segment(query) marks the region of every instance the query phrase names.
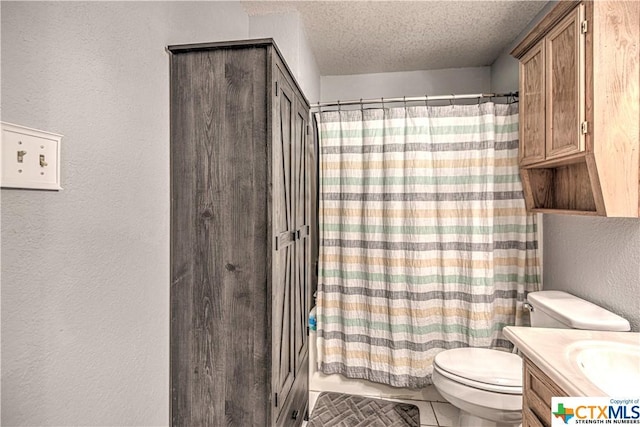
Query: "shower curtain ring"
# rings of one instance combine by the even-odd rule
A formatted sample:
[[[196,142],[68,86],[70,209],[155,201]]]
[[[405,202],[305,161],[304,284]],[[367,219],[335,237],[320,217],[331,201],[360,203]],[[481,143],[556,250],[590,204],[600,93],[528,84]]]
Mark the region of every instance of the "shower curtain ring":
[[[381,97],[381,102],[383,110],[385,108],[384,103],[384,99],[385,98]]]
[[[340,112],[341,111],[341,107],[340,100],[337,100],[338,111]]]
[[[455,98],[456,98],[455,94],[451,94],[450,103],[451,106],[455,105]]]
[[[406,97],[407,96],[403,96],[403,102],[405,110],[407,108]]]
[[[425,107],[428,107],[428,94],[425,94]]]

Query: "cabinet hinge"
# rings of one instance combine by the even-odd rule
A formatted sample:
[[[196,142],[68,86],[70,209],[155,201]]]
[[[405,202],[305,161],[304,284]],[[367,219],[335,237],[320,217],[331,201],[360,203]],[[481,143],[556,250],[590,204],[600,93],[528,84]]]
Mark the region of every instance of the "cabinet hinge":
[[[587,121],[583,121],[581,125],[581,134],[587,134],[588,132],[588,123]]]
[[[581,34],[586,34],[588,30],[588,22],[587,20],[583,20],[581,24]]]
[[[310,334],[310,329],[308,325],[306,328],[307,332],[307,336],[311,335]]]
[[[275,403],[275,407],[278,407],[278,393],[275,393],[274,401]]]
[[[278,81],[275,81],[275,95],[277,98],[278,94]]]
[[[310,133],[310,127],[308,124],[306,127],[306,132],[308,136]]]

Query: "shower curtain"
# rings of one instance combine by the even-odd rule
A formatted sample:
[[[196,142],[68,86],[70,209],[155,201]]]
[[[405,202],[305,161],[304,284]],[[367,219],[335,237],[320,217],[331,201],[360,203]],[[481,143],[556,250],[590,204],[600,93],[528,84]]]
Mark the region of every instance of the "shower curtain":
[[[470,346],[509,349],[511,345],[501,334],[503,326],[523,324],[522,305],[526,293],[540,288],[535,216],[526,214],[517,162],[518,134],[517,102],[509,105],[489,102],[475,105],[432,106],[323,112],[317,115],[320,136],[319,279],[317,302],[318,370],[328,374],[336,373],[399,387],[419,388],[431,383],[433,356],[445,349]]]

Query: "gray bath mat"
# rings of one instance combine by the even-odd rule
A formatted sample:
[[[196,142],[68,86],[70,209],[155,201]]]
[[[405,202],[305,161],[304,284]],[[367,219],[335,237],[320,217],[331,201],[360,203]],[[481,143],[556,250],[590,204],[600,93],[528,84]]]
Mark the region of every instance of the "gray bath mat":
[[[419,409],[414,405],[401,403],[344,394],[328,392],[323,392],[319,396],[309,420],[308,427],[419,427]]]

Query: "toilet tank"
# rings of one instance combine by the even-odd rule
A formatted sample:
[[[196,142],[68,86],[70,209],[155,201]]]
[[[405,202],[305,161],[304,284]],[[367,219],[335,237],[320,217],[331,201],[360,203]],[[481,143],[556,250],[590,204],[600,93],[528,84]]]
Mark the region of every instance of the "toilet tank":
[[[597,305],[562,291],[540,291],[528,293],[527,300],[531,307],[531,326],[536,327],[614,331],[630,331],[630,325],[627,320]]]

